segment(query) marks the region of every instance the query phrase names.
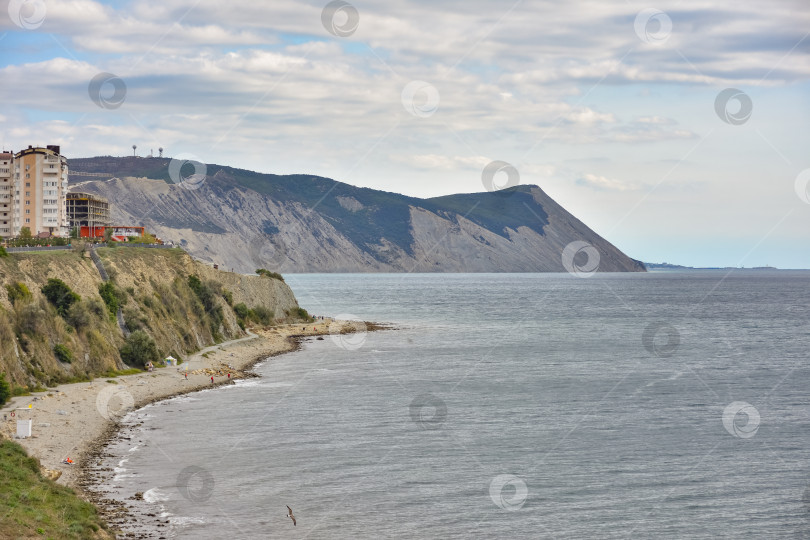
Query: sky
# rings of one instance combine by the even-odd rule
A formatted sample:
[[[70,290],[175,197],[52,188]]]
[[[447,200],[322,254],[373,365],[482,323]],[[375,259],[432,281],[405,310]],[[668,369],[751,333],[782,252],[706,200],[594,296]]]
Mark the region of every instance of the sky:
[[[278,174],[316,174],[356,185],[421,197],[484,191],[516,183],[537,185],[590,227],[635,259],[699,266],[810,268],[810,4],[806,0],[736,1],[683,0],[649,3],[633,1],[444,1],[174,0],[95,1],[91,0],[2,0],[7,9],[0,9],[0,146],[13,151],[31,145],[60,144],[67,158],[103,155],[137,155],[194,156],[201,161]],[[488,165],[496,161],[506,164],[487,182]]]

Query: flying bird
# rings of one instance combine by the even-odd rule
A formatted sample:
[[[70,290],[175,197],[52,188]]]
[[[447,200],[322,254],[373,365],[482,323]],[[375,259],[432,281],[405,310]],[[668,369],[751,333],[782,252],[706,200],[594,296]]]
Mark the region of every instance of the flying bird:
[[[288,516],[292,521],[294,526],[296,526],[296,519],[291,508],[287,505],[288,512]]]

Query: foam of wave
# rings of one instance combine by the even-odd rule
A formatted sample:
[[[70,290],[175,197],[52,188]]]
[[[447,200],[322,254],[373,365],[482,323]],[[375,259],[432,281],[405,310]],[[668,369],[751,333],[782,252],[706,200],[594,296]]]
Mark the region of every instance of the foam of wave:
[[[152,503],[167,501],[170,498],[168,494],[155,487],[144,492],[143,496],[143,500],[151,504]]]

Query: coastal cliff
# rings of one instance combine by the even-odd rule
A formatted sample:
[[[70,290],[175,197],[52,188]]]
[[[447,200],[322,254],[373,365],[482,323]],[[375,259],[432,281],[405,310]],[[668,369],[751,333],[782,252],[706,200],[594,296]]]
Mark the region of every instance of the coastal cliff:
[[[299,308],[292,291],[283,281],[269,277],[248,276],[215,270],[193,259],[181,249],[153,249],[121,246],[113,248],[100,248],[96,251],[110,279],[106,287],[97,267],[84,250],[15,253],[0,259],[0,368],[8,382],[22,390],[82,380],[139,366],[128,366],[122,359],[121,350],[127,343],[125,335],[135,331],[146,335],[145,341],[152,341],[160,359],[170,355],[180,359],[192,352],[221,341],[244,336],[245,313],[260,313],[265,323],[297,318]],[[67,307],[49,300],[42,291],[52,277],[59,280],[78,298]],[[123,330],[112,307],[120,307]]]

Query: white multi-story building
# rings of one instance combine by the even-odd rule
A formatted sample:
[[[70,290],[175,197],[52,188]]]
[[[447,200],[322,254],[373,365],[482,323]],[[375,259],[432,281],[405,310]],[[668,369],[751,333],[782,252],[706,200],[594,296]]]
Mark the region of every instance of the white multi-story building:
[[[45,148],[31,146],[13,155],[7,152],[0,153],[0,236],[18,236],[23,227],[27,227],[33,236],[68,236],[69,232],[65,200],[68,189],[68,174],[67,159],[61,155],[59,146],[49,145]],[[7,166],[14,176],[7,183],[4,171]],[[6,200],[10,210],[8,216],[4,216]],[[5,217],[12,218],[4,225]],[[4,193],[11,196],[4,199]]]
[[[14,194],[15,190],[14,185],[14,157],[13,153],[4,151],[0,153],[0,238],[6,238],[14,236]]]

